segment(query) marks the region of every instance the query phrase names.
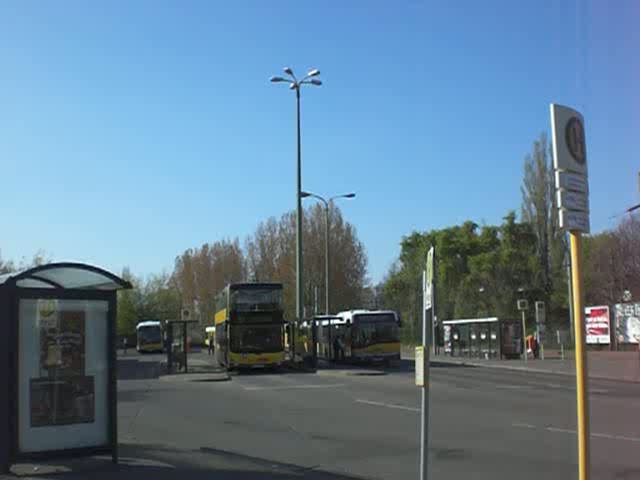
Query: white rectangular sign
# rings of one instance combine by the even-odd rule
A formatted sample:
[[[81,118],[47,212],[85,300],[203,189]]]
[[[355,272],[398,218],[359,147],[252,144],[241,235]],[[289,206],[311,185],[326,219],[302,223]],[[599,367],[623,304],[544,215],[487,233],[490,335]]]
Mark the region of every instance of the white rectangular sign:
[[[417,346],[415,349],[415,380],[416,386],[420,386],[420,387],[424,386],[424,348],[421,346]]]
[[[559,224],[561,229],[579,231],[585,233],[590,233],[590,224],[588,212],[582,212],[564,209],[559,209]]]
[[[425,302],[424,300],[425,309],[430,309],[432,306],[432,301],[434,269],[434,247],[432,246],[429,250],[427,254],[426,269],[426,273],[424,290]]]
[[[557,199],[559,208],[565,208],[571,210],[575,210],[585,212],[589,212],[588,195],[585,193],[575,192],[562,189],[557,191]]]
[[[621,344],[626,343],[636,344],[640,343],[640,303],[624,303],[615,305],[615,313],[616,335],[617,343]]]
[[[555,174],[556,188],[559,189],[560,188],[573,191],[578,192],[588,193],[588,185],[587,178],[583,175],[578,174],[564,171],[556,171]]]

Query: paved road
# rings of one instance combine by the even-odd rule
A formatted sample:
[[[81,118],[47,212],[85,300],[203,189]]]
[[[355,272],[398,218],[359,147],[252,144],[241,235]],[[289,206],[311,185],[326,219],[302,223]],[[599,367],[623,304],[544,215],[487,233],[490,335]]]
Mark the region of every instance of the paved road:
[[[124,380],[119,382],[120,439],[126,447],[176,449],[228,458],[242,458],[278,468],[289,465],[307,472],[329,471],[344,475],[378,479],[417,479],[419,424],[419,392],[412,384],[413,374],[406,365],[384,376],[353,375],[351,371],[336,370],[310,374],[297,373],[236,375],[228,382],[185,382],[176,378]],[[451,366],[432,368],[432,435],[431,450],[433,479],[557,479],[575,478],[576,467],[574,387],[572,379],[559,376]],[[640,479],[640,385],[620,382],[592,381],[592,448],[595,479]]]
[[[138,479],[150,476],[163,480],[219,478],[242,479],[309,479],[346,480],[356,478],[400,480],[418,478],[419,392],[413,385],[413,373],[408,362],[384,375],[355,375],[357,369],[324,370],[317,373],[264,373],[235,375],[228,381],[204,382],[202,375],[159,377],[161,356],[131,354],[119,358],[119,440],[123,466],[118,470],[90,467],[92,479]],[[573,380],[569,377],[457,366],[432,367],[432,405],[431,478],[442,480],[528,480],[576,478],[575,415]],[[640,384],[592,380],[592,459],[594,480],[640,479]],[[87,478],[88,473],[74,467],[76,474],[66,474],[55,478]],[[193,356],[202,362],[208,361],[205,354]]]

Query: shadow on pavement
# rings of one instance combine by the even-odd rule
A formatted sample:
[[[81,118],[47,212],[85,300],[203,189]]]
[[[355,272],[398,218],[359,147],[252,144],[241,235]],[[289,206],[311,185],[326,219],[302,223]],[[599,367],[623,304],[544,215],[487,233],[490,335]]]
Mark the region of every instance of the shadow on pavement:
[[[160,362],[146,361],[140,361],[136,359],[124,359],[118,358],[117,363],[118,380],[133,380],[156,379],[160,376],[161,370],[161,366]]]
[[[355,480],[362,477],[357,477],[333,473],[295,465],[276,462],[266,459],[205,447],[195,450],[175,450],[163,446],[141,445],[120,445],[120,463],[115,466],[107,456],[72,459],[64,459],[46,463],[34,464],[25,464],[14,466],[10,475],[0,478],[47,479],[72,480],[89,478],[99,480],[138,480],[142,478],[153,478],[157,480],[209,480],[213,478],[237,480],[274,480],[278,479],[341,480]]]
[[[338,370],[356,373],[359,371],[365,372],[369,371],[373,372],[376,371],[381,373],[390,375],[397,374],[404,374],[415,371],[415,367],[414,360],[406,359],[402,359],[389,366],[378,363],[359,363],[355,364],[347,363],[329,363],[323,362],[319,364],[318,371],[324,370],[329,371],[334,370]],[[430,360],[430,368],[477,368],[471,365],[443,362],[435,360]]]

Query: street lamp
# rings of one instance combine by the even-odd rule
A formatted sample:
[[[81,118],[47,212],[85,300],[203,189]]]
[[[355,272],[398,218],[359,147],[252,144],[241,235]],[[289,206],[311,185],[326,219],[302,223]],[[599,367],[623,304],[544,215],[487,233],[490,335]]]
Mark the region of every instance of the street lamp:
[[[317,69],[310,70],[304,78],[298,80],[290,67],[285,67],[284,71],[287,77],[282,77],[274,76],[269,79],[273,83],[289,83],[289,88],[296,91],[296,101],[297,113],[296,117],[297,129],[297,177],[296,200],[296,323],[300,322],[303,314],[302,310],[303,306],[303,271],[302,248],[302,217],[301,194],[302,188],[301,165],[301,145],[300,122],[300,90],[303,85],[310,85],[319,86],[323,83],[314,77],[318,76],[321,72]],[[291,343],[292,347],[293,360],[295,361],[295,335],[292,327],[292,339]]]
[[[329,226],[330,228],[329,209],[330,203],[335,200],[341,198],[353,198],[357,195],[353,193],[338,195],[329,198],[328,200],[319,195],[304,191],[300,193],[302,198],[312,197],[322,202],[325,208],[325,284],[325,314],[329,316],[329,304],[330,300],[329,287],[330,283],[329,276],[329,267],[330,263],[329,258],[330,251],[329,246]]]

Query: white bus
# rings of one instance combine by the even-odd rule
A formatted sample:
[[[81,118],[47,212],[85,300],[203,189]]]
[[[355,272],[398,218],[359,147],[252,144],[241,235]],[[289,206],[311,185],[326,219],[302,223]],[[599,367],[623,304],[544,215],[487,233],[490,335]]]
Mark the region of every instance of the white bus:
[[[327,357],[331,360],[371,361],[384,361],[389,363],[400,359],[400,336],[399,332],[400,322],[398,314],[391,310],[367,310],[361,309],[340,312],[334,316],[319,317],[316,322],[318,329],[318,352],[321,357]]]
[[[137,352],[164,352],[163,337],[163,329],[160,321],[142,321],[136,326],[137,342]]]

